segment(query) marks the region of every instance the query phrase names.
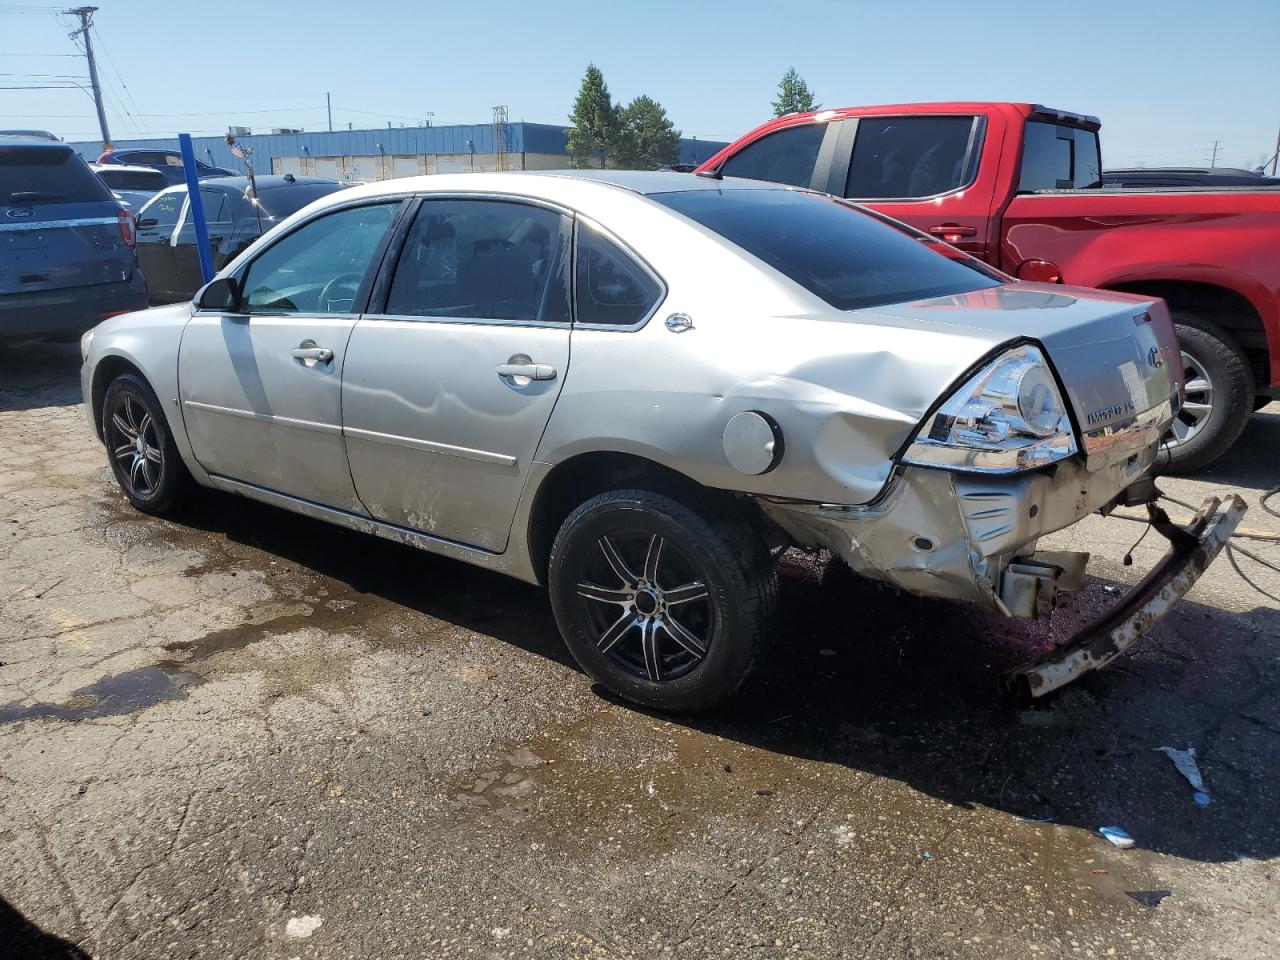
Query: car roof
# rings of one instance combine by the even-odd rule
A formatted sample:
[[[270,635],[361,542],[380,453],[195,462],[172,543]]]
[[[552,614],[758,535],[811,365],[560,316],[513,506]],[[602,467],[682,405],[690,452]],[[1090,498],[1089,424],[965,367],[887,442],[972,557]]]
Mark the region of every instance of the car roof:
[[[340,187],[339,182],[330,178],[318,177],[290,175],[258,175],[255,179],[258,192],[299,185],[318,184],[332,184]],[[234,176],[230,177],[207,177],[200,180],[201,186],[219,186],[230,189],[242,191],[248,188],[249,180],[248,176]]]
[[[7,146],[15,146],[32,147],[54,150],[72,151],[72,147],[62,141],[52,140],[36,135],[31,135],[24,133],[0,134],[0,144]]]

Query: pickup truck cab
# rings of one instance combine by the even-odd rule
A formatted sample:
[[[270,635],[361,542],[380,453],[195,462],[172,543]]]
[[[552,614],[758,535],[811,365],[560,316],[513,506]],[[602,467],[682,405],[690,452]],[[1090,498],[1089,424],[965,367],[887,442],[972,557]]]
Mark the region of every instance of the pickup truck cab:
[[[1166,299],[1178,331],[1186,381],[1186,398],[1168,437],[1170,472],[1195,471],[1215,459],[1237,439],[1252,411],[1280,396],[1280,188],[1265,186],[1146,188],[1104,186],[1097,119],[1025,103],[963,102],[855,107],[787,115],[757,128],[712,157],[696,172],[782,182],[848,198],[946,241],[1019,279],[1103,288]]]

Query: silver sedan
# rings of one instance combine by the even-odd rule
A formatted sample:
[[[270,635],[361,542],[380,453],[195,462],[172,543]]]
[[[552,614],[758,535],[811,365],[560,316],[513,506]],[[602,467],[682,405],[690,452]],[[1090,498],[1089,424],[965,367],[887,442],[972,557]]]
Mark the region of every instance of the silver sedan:
[[[443,176],[388,181],[330,195],[297,213],[241,254],[190,302],[112,318],[84,338],[85,404],[123,492],[140,511],[166,513],[195,482],[546,585],[562,635],[583,669],[616,693],[642,704],[677,710],[707,708],[746,683],[780,612],[774,560],[780,546],[830,550],[859,573],[916,594],[972,603],[1009,616],[1039,616],[1081,581],[1087,556],[1037,552],[1038,538],[1119,503],[1148,505],[1155,526],[1174,542],[1164,561],[1099,624],[1009,680],[1021,694],[1039,695],[1112,658],[1185,592],[1239,519],[1242,503],[1207,504],[1190,531],[1173,527],[1154,503],[1153,467],[1182,390],[1178,348],[1164,303],[1135,296],[1015,282],[940,242],[843,201],[771,184],[674,174],[580,173]]]

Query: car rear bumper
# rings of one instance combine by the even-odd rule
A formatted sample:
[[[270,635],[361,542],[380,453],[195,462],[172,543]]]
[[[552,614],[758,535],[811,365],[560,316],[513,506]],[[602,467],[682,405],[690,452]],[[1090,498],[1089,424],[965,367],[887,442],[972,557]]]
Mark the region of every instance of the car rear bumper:
[[[966,601],[1009,616],[1033,617],[1052,610],[1057,592],[1077,589],[1088,554],[1036,553],[1038,538],[1063,529],[1112,503],[1126,489],[1147,475],[1155,460],[1159,438],[1168,420],[1143,421],[1141,431],[1118,433],[1108,447],[1055,463],[1052,469],[1007,475],[986,475],[910,466],[895,474],[885,494],[870,504],[849,506],[756,498],[763,511],[801,545],[827,548],[846,561],[855,572],[918,595]]]
[[[1220,501],[1215,497],[1207,498],[1182,536],[1178,536],[1157,565],[1115,605],[1046,657],[1011,671],[1004,679],[1005,690],[1016,699],[1025,701],[1042,696],[1069,683],[1085,673],[1103,667],[1166,615],[1191,588],[1221,551],[1235,530],[1248,507],[1238,495],[1230,495],[1223,511],[1219,512]]]
[[[135,270],[130,282],[89,286],[0,296],[0,341],[11,341],[77,337],[112,314],[144,309],[147,305],[147,286],[141,271]]]

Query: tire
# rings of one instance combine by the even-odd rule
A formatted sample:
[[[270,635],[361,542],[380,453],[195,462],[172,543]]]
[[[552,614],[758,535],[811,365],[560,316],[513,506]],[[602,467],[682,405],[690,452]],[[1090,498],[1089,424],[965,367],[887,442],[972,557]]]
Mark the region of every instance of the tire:
[[[1163,473],[1184,474],[1200,470],[1218,458],[1238,439],[1254,409],[1255,383],[1248,360],[1239,346],[1215,324],[1182,310],[1174,310],[1172,314],[1180,344],[1188,387],[1186,400],[1166,438],[1169,461],[1162,469]]]
[[[191,477],[180,457],[158,399],[148,384],[136,374],[126,373],[117,377],[107,388],[102,406],[102,434],[111,467],[119,486],[134,507],[144,513],[162,515],[170,512],[191,484]]]
[[[704,711],[732,697],[750,677],[773,630],[778,604],[778,585],[774,564],[762,541],[745,521],[700,503],[695,507],[654,491],[630,489],[605,492],[578,506],[563,523],[552,546],[549,564],[549,584],[554,616],[571,653],[586,672],[618,696],[642,706],[677,712]]]

